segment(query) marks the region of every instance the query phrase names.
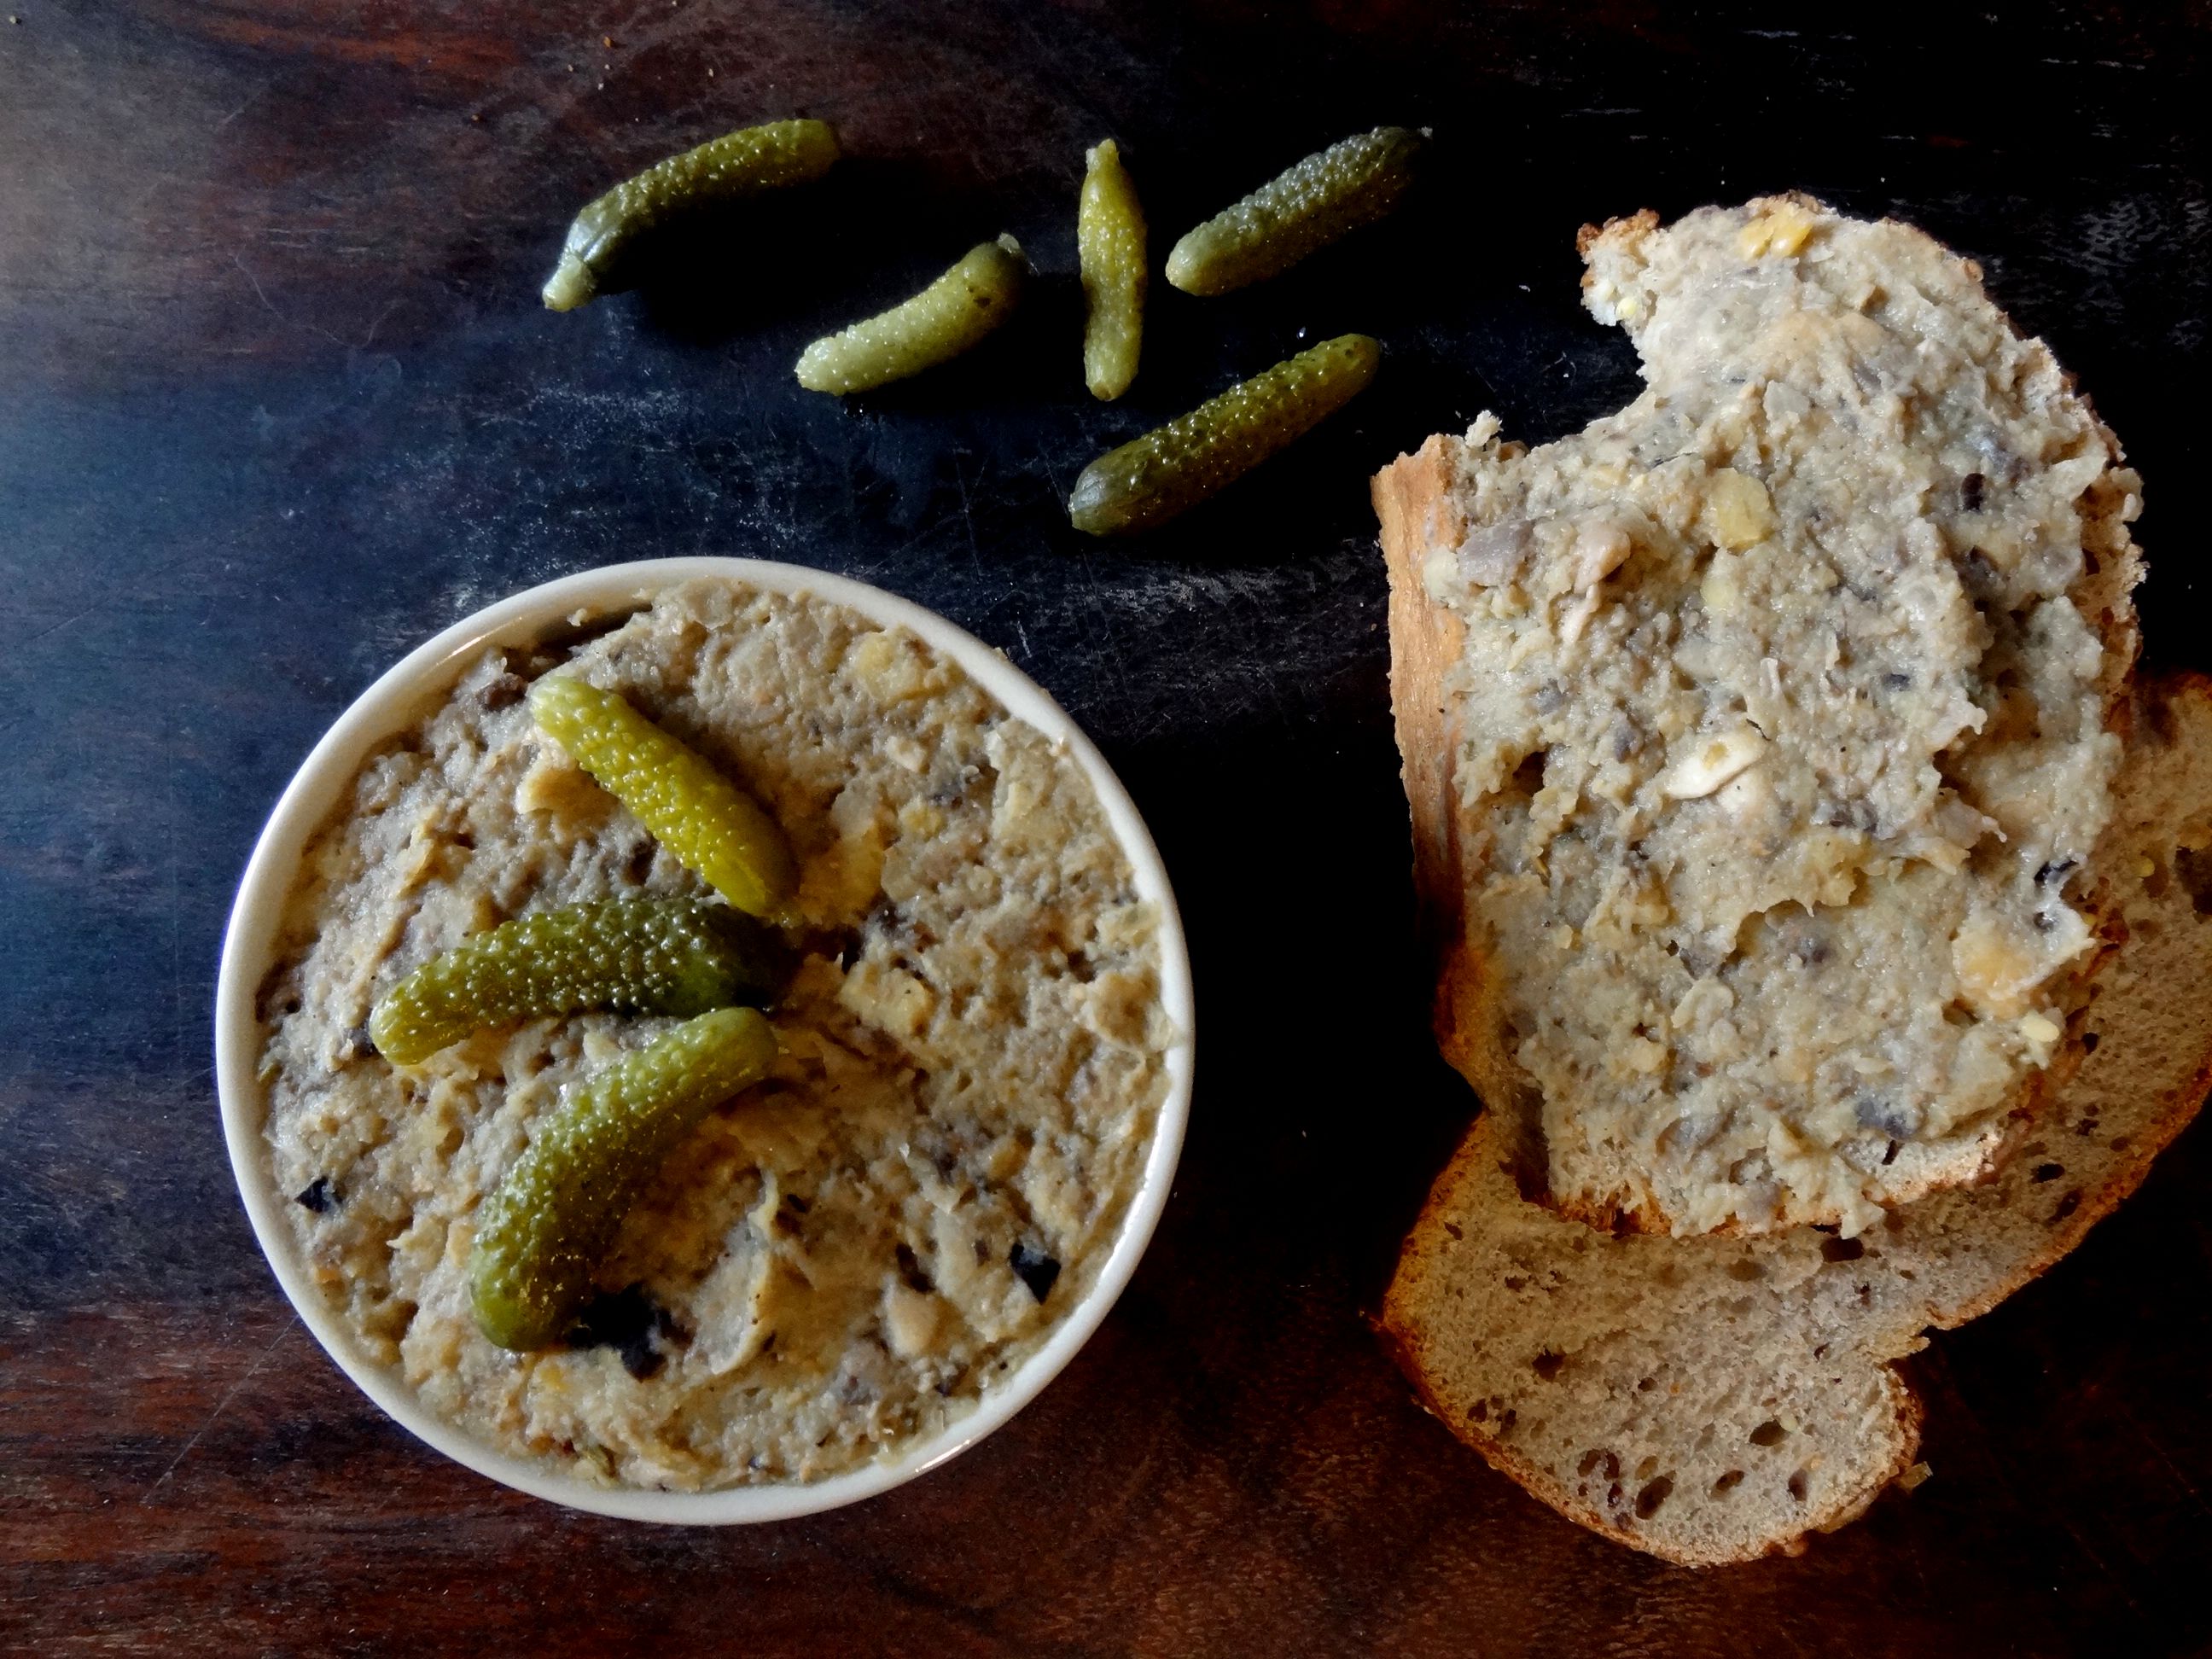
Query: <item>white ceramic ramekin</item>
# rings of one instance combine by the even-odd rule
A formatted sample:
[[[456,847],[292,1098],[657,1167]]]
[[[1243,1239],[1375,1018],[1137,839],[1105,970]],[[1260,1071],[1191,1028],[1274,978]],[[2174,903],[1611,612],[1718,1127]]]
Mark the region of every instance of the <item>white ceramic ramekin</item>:
[[[1133,1274],[1165,1206],[1186,1128],[1193,1073],[1194,1000],[1186,944],[1169,878],[1146,827],[1099,750],[1047,694],[995,650],[933,613],[882,589],[783,562],[690,556],[635,562],[585,572],[518,593],[455,624],[407,656],[356,700],[317,744],[281,797],[247,865],[224,945],[216,1006],[216,1079],[234,1175],[261,1248],[303,1322],[347,1376],[398,1424],[446,1455],[500,1482],[564,1505],[620,1517],[672,1523],[722,1524],[791,1518],[849,1504],[901,1485],[974,1445],[1036,1397],[1096,1330]],[[953,659],[1015,715],[1064,745],[1085,769],[1130,861],[1139,893],[1158,908],[1162,1001],[1182,1038],[1168,1056],[1170,1085],[1139,1188],[1101,1273],[1042,1347],[963,1418],[889,1460],[823,1480],[692,1493],[597,1487],[489,1446],[428,1412],[395,1373],[364,1355],[312,1285],[283,1211],[289,1198],[276,1189],[263,1130],[266,1101],[255,1073],[262,1036],[254,1006],[301,852],[373,749],[423,715],[486,647],[528,643],[569,630],[579,612],[604,618],[638,609],[665,586],[698,578],[726,578],[777,592],[809,592],[884,623],[902,625]]]

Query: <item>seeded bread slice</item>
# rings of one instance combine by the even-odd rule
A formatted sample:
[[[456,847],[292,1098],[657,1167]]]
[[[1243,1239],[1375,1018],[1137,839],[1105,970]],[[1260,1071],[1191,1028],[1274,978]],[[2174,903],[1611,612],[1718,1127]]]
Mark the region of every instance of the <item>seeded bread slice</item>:
[[[2212,983],[2212,679],[2193,677],[2141,690],[2111,824],[2098,848],[2106,906],[2126,935],[2072,1019],[2087,1054],[2011,1161],[1987,1184],[1923,1197],[1856,1240],[1806,1228],[1754,1237],[1606,1235],[1523,1199],[1532,1120],[1494,1109],[1476,1121],[1410,1234],[1379,1322],[1382,1336],[1430,1410],[1498,1469],[1563,1515],[1620,1541],[1683,1565],[1711,1565],[1803,1549],[1806,1534],[1855,1519],[1890,1482],[1914,1483],[1922,1408],[1892,1363],[1990,1308],[2051,1266],[2141,1182],[2153,1158],[2193,1118],[2212,1079],[2212,1002],[2176,991]]]

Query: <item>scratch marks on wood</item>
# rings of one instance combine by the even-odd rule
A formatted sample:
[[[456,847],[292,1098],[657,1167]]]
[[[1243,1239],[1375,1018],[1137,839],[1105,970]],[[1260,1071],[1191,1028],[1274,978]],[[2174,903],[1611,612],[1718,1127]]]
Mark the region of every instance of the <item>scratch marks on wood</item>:
[[[976,532],[974,512],[961,455],[956,452],[950,459],[960,501],[960,518],[966,534],[972,564],[979,577],[983,574],[984,567]]]
[[[191,1452],[200,1443],[242,1389],[257,1376],[299,1322],[295,1311],[246,1371],[226,1392],[209,1416],[141,1498],[142,1506],[150,1506],[158,1491],[169,1481]]]
[[[246,278],[260,304],[270,314],[287,327],[313,333],[342,348],[346,343],[328,330],[317,324],[300,323],[280,310],[270,299],[259,280],[244,261],[242,255],[234,251],[231,261]]]

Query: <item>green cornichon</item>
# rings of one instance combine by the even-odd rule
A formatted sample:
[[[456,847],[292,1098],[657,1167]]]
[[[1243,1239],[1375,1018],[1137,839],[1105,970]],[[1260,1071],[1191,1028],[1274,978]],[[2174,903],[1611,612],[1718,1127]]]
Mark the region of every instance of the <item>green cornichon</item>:
[[[760,1079],[775,1059],[778,1046],[770,1023],[751,1008],[724,1008],[696,1017],[567,1091],[479,1212],[471,1266],[472,1304],[478,1326],[489,1340],[506,1349],[526,1351],[546,1346],[563,1336],[592,1289],[592,1279],[629,1210],[672,1152],[714,1109]]]
[[[544,304],[556,311],[568,311],[594,298],[609,267],[629,242],[679,213],[701,206],[738,199],[818,178],[839,158],[839,149],[832,129],[819,120],[794,119],[767,123],[728,133],[654,165],[616,186],[583,207],[572,222],[556,270],[543,289]]]
[[[1067,505],[1073,526],[1096,536],[1150,529],[1182,513],[1265,460],[1339,408],[1370,382],[1379,362],[1380,345],[1370,337],[1352,333],[1323,342],[1211,399],[1199,408],[1094,460],[1079,477]]]
[[[1137,372],[1148,282],[1146,221],[1130,176],[1120,160],[1116,143],[1109,138],[1086,152],[1087,171],[1079,198],[1078,243],[1080,279],[1087,306],[1084,353],[1085,381],[1092,395],[1104,401],[1116,398],[1128,387]]]
[[[784,965],[782,947],[768,928],[726,904],[698,899],[629,895],[528,914],[500,925],[427,962],[386,994],[374,1009],[368,1029],[379,1053],[397,1065],[414,1065],[479,1029],[594,1008],[689,1017],[737,1003],[765,1003],[777,990]]]
[[[738,908],[755,915],[771,916],[797,889],[797,868],[782,831],[770,815],[689,745],[653,724],[620,696],[568,674],[550,674],[536,681],[528,697],[537,726],[557,740],[578,764],[619,799],[678,859]]]
[[[1006,319],[1020,295],[1028,270],[1020,245],[1010,234],[978,246],[922,291],[896,307],[812,343],[796,365],[797,380],[805,389],[840,394],[864,391],[917,374],[970,349]]]
[[[1350,137],[1307,158],[1181,238],[1165,264],[1168,282],[1180,289],[1200,296],[1221,294],[1279,274],[1346,233],[1382,216],[1395,206],[1413,179],[1412,160],[1424,143],[1424,134],[1400,127],[1384,127]]]

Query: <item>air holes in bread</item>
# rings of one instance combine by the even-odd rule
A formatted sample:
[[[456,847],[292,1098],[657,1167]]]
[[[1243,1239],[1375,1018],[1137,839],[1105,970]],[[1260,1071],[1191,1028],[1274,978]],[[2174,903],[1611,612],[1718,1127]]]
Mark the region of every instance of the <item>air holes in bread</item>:
[[[2196,915],[2201,918],[2212,914],[2212,850],[2197,851],[2185,847],[2177,848],[2173,856],[2173,871],[2189,896]]]

